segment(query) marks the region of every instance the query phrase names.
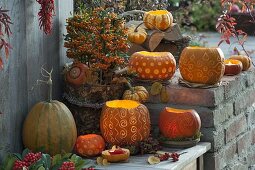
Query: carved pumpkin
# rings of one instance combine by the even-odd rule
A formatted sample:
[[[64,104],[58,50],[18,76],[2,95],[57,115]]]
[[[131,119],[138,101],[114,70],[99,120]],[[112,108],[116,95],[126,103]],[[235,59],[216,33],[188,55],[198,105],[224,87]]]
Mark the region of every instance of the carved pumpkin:
[[[144,13],[143,22],[144,20],[144,25],[149,29],[156,29],[154,28],[161,30],[165,30],[170,27],[172,26],[173,22],[173,17],[171,13],[169,11],[165,10],[154,10],[156,11],[152,11],[146,12]]]
[[[111,148],[113,149],[103,151],[102,153],[102,157],[108,161],[109,162],[117,162],[124,161],[128,160],[128,159],[130,155],[130,151],[128,149],[117,147],[115,145]]]
[[[112,101],[108,101],[103,108],[102,113],[100,119],[100,127],[102,135],[107,142],[113,145],[117,145],[119,146],[127,144],[135,144],[138,142],[148,138],[150,133],[150,118],[148,109],[142,104],[138,102],[130,100],[114,100]]]
[[[238,60],[242,62],[243,68],[242,70],[245,71],[249,69],[251,65],[251,60],[248,56],[244,55],[236,55],[232,56],[228,59],[233,59]]]
[[[189,82],[194,83],[204,84],[211,85],[215,84],[219,82],[223,75],[225,70],[224,59],[224,55],[221,49],[220,48],[216,48],[194,47],[186,47],[182,52],[180,57],[179,64],[180,72],[183,79]]]
[[[167,107],[160,113],[159,120],[159,127],[160,131],[163,136],[171,139],[180,138],[187,138],[192,137],[198,132],[199,132],[201,126],[201,122],[200,118],[198,114],[195,110],[186,110],[176,109]]]
[[[225,73],[223,74],[228,75],[235,75],[239,74],[242,70],[243,69],[242,62],[238,60],[232,59],[228,59],[224,61],[225,65]]]
[[[129,86],[130,89],[125,91],[123,95],[123,99],[126,100],[132,100],[140,102],[144,102],[149,98],[149,94],[147,90],[146,91],[145,87],[141,86],[138,86],[132,87],[130,83],[129,84],[128,82]]]
[[[75,146],[77,153],[78,153],[83,156],[87,156],[90,157],[99,155],[104,150],[105,146],[105,142],[101,135],[94,134],[86,134],[88,135],[83,135],[78,137],[76,141],[76,148]]]
[[[139,24],[137,27],[133,26],[129,27],[128,32],[128,40],[133,43],[137,44],[141,44],[145,41],[147,37],[147,33],[145,29],[138,26],[140,26]]]
[[[71,70],[68,70],[65,76],[66,76],[66,81],[71,84],[77,86],[79,86],[86,83],[87,77],[88,77],[87,74],[89,70],[89,67],[86,65],[82,63],[78,62],[79,63],[74,63],[70,69]]]
[[[33,151],[36,151],[43,148],[45,152],[50,154],[51,156],[65,152],[68,153],[72,151],[77,137],[77,131],[74,119],[69,109],[62,103],[56,100],[51,99],[52,84],[51,73],[46,72],[49,74],[49,78],[47,82],[50,88],[49,93],[49,97],[48,101],[39,102],[33,107],[27,116],[24,123],[23,128],[23,143],[25,147]]]
[[[169,79],[174,75],[176,67],[176,63],[175,59],[171,53],[169,52],[153,52],[141,51],[135,53],[130,57],[129,64],[130,68],[136,72],[137,72],[138,76],[138,78],[142,79],[153,80],[167,80]]]

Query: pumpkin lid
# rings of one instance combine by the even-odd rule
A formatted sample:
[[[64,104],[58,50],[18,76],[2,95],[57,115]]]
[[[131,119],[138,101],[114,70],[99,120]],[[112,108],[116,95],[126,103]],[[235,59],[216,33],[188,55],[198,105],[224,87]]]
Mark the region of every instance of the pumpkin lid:
[[[116,108],[132,109],[137,107],[141,104],[139,102],[131,100],[115,100],[111,101],[107,101],[106,104],[107,107]]]
[[[143,55],[147,57],[160,57],[171,54],[170,52],[153,52],[145,51],[141,51],[136,53]]]
[[[150,14],[155,15],[162,15],[170,13],[166,10],[156,10],[154,11],[149,11]]]
[[[191,111],[193,109],[185,109],[187,110],[183,109],[179,109],[167,107],[165,108],[167,112],[181,113],[184,113],[188,111]]]

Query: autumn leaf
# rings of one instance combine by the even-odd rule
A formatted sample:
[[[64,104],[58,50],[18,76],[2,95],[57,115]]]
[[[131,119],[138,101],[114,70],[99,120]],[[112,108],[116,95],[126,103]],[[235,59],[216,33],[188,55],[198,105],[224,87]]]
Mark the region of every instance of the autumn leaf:
[[[0,58],[0,67],[1,71],[3,68],[3,61],[1,57]]]

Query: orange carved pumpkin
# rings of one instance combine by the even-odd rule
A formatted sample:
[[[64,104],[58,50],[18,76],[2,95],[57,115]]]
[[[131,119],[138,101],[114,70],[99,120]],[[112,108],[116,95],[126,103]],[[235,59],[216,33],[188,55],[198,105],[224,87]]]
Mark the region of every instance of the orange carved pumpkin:
[[[100,120],[100,127],[102,135],[107,142],[113,145],[117,145],[119,146],[127,144],[135,144],[138,142],[148,138],[150,133],[150,118],[148,109],[142,104],[138,102],[130,100],[115,100],[111,101],[108,101],[103,108]]]
[[[66,74],[66,78],[67,82],[71,84],[77,86],[81,86],[79,85],[85,84],[88,76],[87,74],[89,70],[89,67],[86,65],[82,63],[81,63],[77,62],[79,63],[74,63],[70,69]]]
[[[242,70],[245,71],[249,69],[251,65],[251,60],[248,56],[244,55],[236,55],[232,56],[228,59],[233,59],[238,60],[242,62],[243,68]]]
[[[144,13],[143,22],[144,20],[144,25],[149,29],[156,29],[154,28],[161,30],[165,30],[170,27],[172,26],[173,22],[173,17],[171,13],[169,11],[165,10],[154,10],[156,11],[152,11],[146,12]]]
[[[186,110],[176,109],[167,107],[160,113],[159,120],[159,127],[160,131],[163,136],[171,139],[178,138],[192,137],[198,132],[199,132],[201,126],[201,122],[200,118],[198,114],[195,110]]]
[[[141,52],[137,52],[132,55],[129,61],[130,65],[130,68],[136,72],[137,72],[138,76],[141,79],[154,80],[167,80],[171,78],[174,75],[176,67],[176,63],[175,59],[171,53],[169,52],[155,52],[139,51]]]
[[[194,83],[204,84],[211,85],[218,83],[224,74],[225,69],[224,60],[224,55],[221,49],[219,48],[215,48],[195,47],[186,47],[182,52],[180,57],[179,64],[180,72],[183,79],[189,82]]]
[[[228,59],[224,61],[225,65],[225,71],[224,75],[235,75],[239,74],[242,70],[243,69],[242,62],[238,60],[232,59]]]
[[[104,150],[105,146],[105,142],[101,135],[93,134],[86,134],[88,135],[83,135],[78,137],[76,141],[76,146],[75,146],[77,153],[78,153],[83,156],[86,156],[90,157],[99,155]]]

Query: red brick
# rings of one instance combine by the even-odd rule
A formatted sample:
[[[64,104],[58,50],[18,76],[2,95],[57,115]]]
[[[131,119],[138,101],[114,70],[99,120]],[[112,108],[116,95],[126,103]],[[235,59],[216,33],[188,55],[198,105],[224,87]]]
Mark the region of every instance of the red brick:
[[[237,140],[237,152],[239,155],[243,152],[242,151],[246,150],[244,151],[248,150],[249,146],[250,148],[251,142],[251,132],[249,131],[239,137]]]
[[[245,115],[240,116],[242,117],[238,116],[240,117],[235,117],[235,120],[226,127],[225,132],[225,143],[227,143],[234,139],[236,137],[243,132],[245,132],[247,128],[247,124]]]

